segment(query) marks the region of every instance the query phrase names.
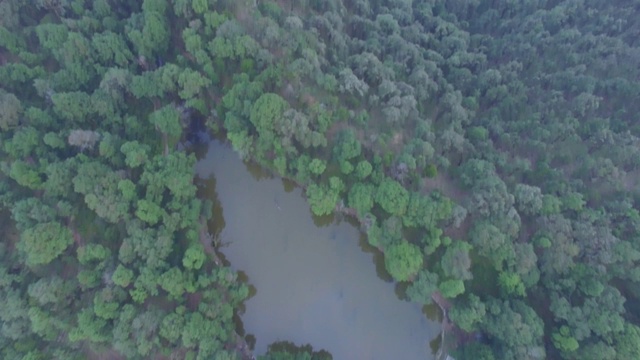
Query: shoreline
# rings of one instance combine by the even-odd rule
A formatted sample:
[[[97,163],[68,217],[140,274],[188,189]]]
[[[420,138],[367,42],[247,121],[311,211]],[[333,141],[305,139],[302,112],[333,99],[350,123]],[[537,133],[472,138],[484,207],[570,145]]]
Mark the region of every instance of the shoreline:
[[[439,360],[448,356],[448,350],[445,350],[445,337],[446,333],[452,333],[456,326],[448,319],[448,311],[451,307],[451,303],[438,292],[435,292],[430,299],[439,307],[442,315],[442,321],[440,321],[440,346],[438,350],[434,355],[434,360]],[[201,218],[200,241],[205,247],[205,251],[211,256],[216,266],[221,266],[223,262],[217,254],[217,246],[214,242],[208,231],[207,219]],[[342,199],[336,205],[331,215],[345,215],[357,222],[359,229],[366,237],[365,227],[365,223],[357,214],[355,209],[344,206],[344,200]],[[252,157],[242,161],[251,161],[272,174],[270,175],[290,182],[294,184],[302,190],[303,194],[307,187],[295,179],[280,175],[272,169],[258,162]],[[237,338],[237,350],[242,352],[243,360],[256,359],[245,339],[236,332]],[[209,141],[216,140],[221,141],[225,146],[229,146],[233,152],[237,154],[222,131],[217,133],[208,127],[206,133]],[[379,251],[384,255],[384,251],[378,247],[374,248]]]

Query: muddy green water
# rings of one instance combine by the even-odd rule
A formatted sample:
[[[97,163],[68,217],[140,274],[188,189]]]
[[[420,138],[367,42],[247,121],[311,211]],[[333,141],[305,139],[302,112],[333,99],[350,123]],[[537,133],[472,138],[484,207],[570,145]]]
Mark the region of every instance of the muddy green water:
[[[236,154],[226,146],[213,140],[196,165],[198,177],[205,180],[202,188],[218,206],[214,206],[215,217],[210,230],[224,245],[219,248],[232,267],[246,274],[248,281],[255,289],[254,295],[245,302],[245,310],[241,317],[245,333],[255,337],[255,354],[264,354],[269,343],[286,340],[298,345],[309,344],[316,350],[324,349],[332,354],[334,359],[389,360],[434,359],[430,341],[439,335],[439,323],[426,318],[419,305],[398,299],[393,283],[376,275],[385,276],[379,264],[376,270],[375,252],[365,245],[357,228],[346,222],[332,222],[323,226],[316,225],[300,189],[288,186],[280,179],[266,176],[256,167],[243,163]]]

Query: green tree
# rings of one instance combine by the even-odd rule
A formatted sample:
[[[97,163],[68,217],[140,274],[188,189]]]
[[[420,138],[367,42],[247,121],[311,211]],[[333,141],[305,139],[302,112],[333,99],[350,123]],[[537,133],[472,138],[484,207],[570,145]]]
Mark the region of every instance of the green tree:
[[[110,31],[106,31],[101,33],[96,34],[92,37],[91,42],[93,48],[97,59],[102,65],[108,66],[113,64],[121,67],[125,67],[133,61],[133,55],[129,49],[124,39],[120,35]]]
[[[155,55],[164,53],[168,48],[170,36],[170,30],[168,22],[163,12],[157,11],[164,7],[153,7],[155,10],[145,12],[137,17],[132,17],[133,21],[127,35],[129,39],[133,44],[139,54],[152,59]],[[151,0],[145,0],[146,4]]]
[[[579,344],[577,340],[571,336],[569,327],[565,326],[561,326],[559,330],[552,332],[552,338],[554,346],[563,353],[570,353],[575,351],[579,348]]]
[[[112,275],[112,279],[113,283],[117,285],[125,288],[129,286],[129,285],[133,279],[134,275],[133,271],[127,268],[121,264],[119,264],[116,269]]]
[[[355,133],[352,129],[348,129],[341,132],[338,137],[336,146],[334,148],[334,155],[339,162],[344,162],[358,157],[361,153],[361,144],[357,138]]]
[[[189,246],[185,252],[182,262],[184,267],[187,269],[199,270],[202,266],[206,259],[206,255],[203,246],[199,244]]]
[[[459,327],[465,331],[470,332],[478,330],[478,324],[482,322],[486,312],[486,308],[484,304],[480,299],[480,298],[473,294],[469,294],[467,298],[463,299],[460,303],[456,303],[456,306],[452,307],[449,313],[451,320]]]
[[[407,281],[413,278],[421,268],[423,263],[423,255],[418,247],[404,240],[403,240],[398,243],[394,243],[385,249],[385,267],[391,276],[397,281]]]
[[[319,176],[323,174],[326,168],[326,162],[322,160],[315,158],[310,161],[309,166],[309,171],[315,175]]]
[[[169,293],[170,297],[174,299],[178,299],[185,291],[185,276],[179,268],[173,267],[161,275],[159,279],[159,284],[163,289]]]
[[[177,109],[172,105],[167,105],[151,113],[149,117],[150,122],[162,133],[171,136],[171,138],[179,138],[182,133],[182,127],[180,121],[180,115]]]
[[[541,346],[543,338],[543,330],[544,326],[543,322],[533,309],[521,301],[517,300],[504,301],[492,299],[486,302],[488,312],[485,314],[485,320],[480,327],[491,336],[499,341],[498,349],[505,353],[509,353],[510,358],[527,358],[528,354],[541,351],[544,359],[544,350]]]
[[[143,165],[148,159],[149,145],[141,144],[137,141],[129,141],[122,144],[120,149],[122,153],[126,156],[125,161],[128,167],[133,168]]]
[[[179,314],[174,312],[165,316],[160,327],[160,336],[175,344],[180,338],[182,334],[185,322],[185,318],[183,314]]]
[[[432,304],[432,296],[438,289],[438,275],[425,269],[421,269],[418,274],[406,291],[407,295],[411,301],[421,304]]]
[[[264,93],[256,100],[251,109],[250,120],[260,134],[266,134],[270,132],[273,132],[278,123],[282,121],[284,113],[289,107],[288,103],[279,95],[272,93]]]
[[[77,316],[77,326],[69,332],[69,339],[73,342],[88,340],[94,343],[106,343],[109,339],[107,326],[107,322],[104,318],[97,317],[92,308],[83,308]]]
[[[356,175],[358,179],[363,180],[367,178],[371,173],[373,169],[372,165],[366,160],[363,160],[357,163],[355,170],[355,175]]]
[[[464,282],[459,279],[452,279],[446,280],[441,282],[438,287],[440,292],[443,297],[447,298],[452,299],[464,293],[465,289]]]
[[[498,277],[498,284],[503,292],[509,296],[525,296],[525,287],[519,274],[514,273],[510,272],[501,272]]]
[[[193,9],[196,14],[204,14],[208,9],[208,0],[192,0],[192,5]]]
[[[512,258],[515,256],[513,248],[509,242],[507,236],[503,233],[494,225],[487,221],[476,221],[468,234],[474,246],[480,255],[484,256],[491,260],[493,265],[497,269],[502,269],[504,261]]]
[[[616,350],[616,359],[622,360],[623,359],[627,359],[640,358],[640,327],[634,324],[627,322],[624,326],[624,330],[616,334],[614,338],[614,347]]]
[[[543,206],[543,196],[540,188],[524,184],[518,184],[515,188],[514,194],[518,210],[524,214],[534,215],[539,213]]]
[[[333,180],[333,185],[326,187],[328,186],[313,184],[309,185],[306,191],[306,195],[311,207],[313,213],[318,216],[328,215],[332,213],[340,198],[339,196],[344,186],[338,178],[332,177],[329,181]]]
[[[73,242],[73,236],[70,230],[56,222],[47,222],[38,224],[22,232],[19,247],[26,257],[26,264],[32,267],[40,265],[45,265],[50,263],[64,252]]]
[[[377,190],[375,196],[375,200],[384,210],[393,215],[401,216],[405,213],[409,200],[409,193],[399,182],[387,178],[382,181]]]
[[[0,89],[0,128],[2,131],[6,131],[11,128],[15,127],[18,123],[22,112],[22,108],[20,100],[13,94],[5,92],[6,91]]]
[[[460,241],[455,241],[453,244],[447,247],[445,252],[441,259],[441,265],[443,272],[447,277],[451,277],[462,280],[469,280],[473,277],[470,271],[471,263],[469,252],[472,247],[470,244]]]
[[[471,342],[463,345],[460,349],[455,351],[453,355],[456,359],[463,360],[495,360],[494,354],[490,346],[482,343],[476,342]]]
[[[11,156],[17,158],[22,158],[34,155],[40,147],[40,138],[41,134],[34,128],[29,126],[30,127],[22,127],[15,131],[10,141],[4,142],[4,150]]]
[[[361,183],[355,183],[350,189],[348,195],[348,202],[349,206],[357,210],[358,215],[362,217],[372,209],[373,205],[373,197],[375,189],[372,185],[365,184]]]

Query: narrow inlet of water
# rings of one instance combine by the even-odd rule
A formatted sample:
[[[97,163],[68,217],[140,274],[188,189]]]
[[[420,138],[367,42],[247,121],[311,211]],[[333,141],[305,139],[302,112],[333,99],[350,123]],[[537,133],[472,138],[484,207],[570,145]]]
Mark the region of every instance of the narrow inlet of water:
[[[255,354],[264,354],[269,344],[278,341],[290,341],[298,345],[310,344],[316,350],[324,349],[332,354],[334,359],[387,360],[393,359],[422,360],[435,358],[429,343],[440,333],[440,323],[425,318],[420,305],[398,299],[393,282],[378,277],[373,253],[363,241],[357,228],[346,222],[334,222],[320,227],[315,224],[308,205],[300,189],[285,185],[281,179],[268,176],[256,176],[260,169],[244,164],[230,148],[214,140],[195,166],[198,177],[204,180],[202,188],[207,197],[220,205],[213,208],[215,213],[210,230],[223,245],[220,249],[233,268],[246,274],[247,280],[256,290],[254,295],[245,302],[245,312],[240,316],[247,335],[255,336]]]

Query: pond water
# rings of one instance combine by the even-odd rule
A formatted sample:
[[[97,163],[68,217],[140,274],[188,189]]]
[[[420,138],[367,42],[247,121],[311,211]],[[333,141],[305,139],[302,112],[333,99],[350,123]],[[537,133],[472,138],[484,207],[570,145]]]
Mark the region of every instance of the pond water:
[[[420,305],[398,299],[393,282],[378,276],[385,277],[379,263],[376,270],[375,252],[367,246],[357,228],[345,221],[317,226],[300,189],[287,184],[280,179],[261,174],[259,168],[245,164],[229,147],[213,140],[196,165],[197,176],[202,180],[201,188],[214,203],[214,218],[210,223],[210,230],[223,245],[219,248],[233,268],[246,274],[247,280],[256,290],[244,304],[245,308],[241,316],[244,331],[255,338],[255,354],[260,355],[265,353],[269,344],[277,341],[290,341],[298,345],[310,344],[316,350],[325,349],[337,360],[345,359],[378,360],[401,359],[434,359],[430,341],[439,335],[440,324],[426,318]]]

